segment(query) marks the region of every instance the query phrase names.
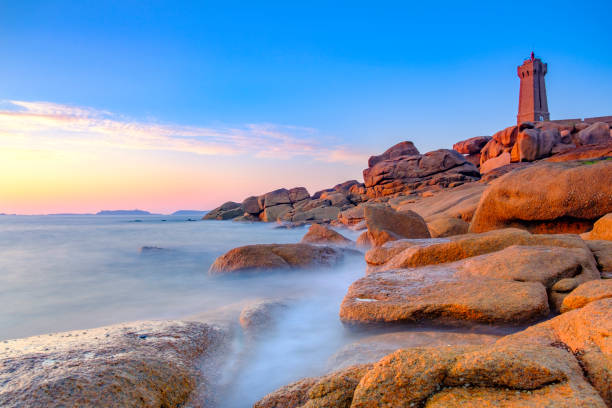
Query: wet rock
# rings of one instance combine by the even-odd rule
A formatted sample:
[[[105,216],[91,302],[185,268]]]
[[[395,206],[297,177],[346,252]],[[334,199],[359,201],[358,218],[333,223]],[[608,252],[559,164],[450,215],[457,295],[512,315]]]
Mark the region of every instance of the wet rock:
[[[335,248],[305,244],[257,244],[235,248],[217,258],[210,267],[209,275],[243,272],[257,272],[284,269],[295,269],[332,266],[340,262],[343,258],[343,251]]]
[[[570,350],[579,361],[589,381],[599,393],[608,406],[612,406],[612,343],[612,299],[608,298],[592,302],[581,308],[570,311],[545,322],[530,327],[518,333],[501,338],[496,344],[522,347],[538,345],[554,346]],[[585,406],[580,403],[574,406]]]
[[[287,308],[287,305],[285,301],[278,299],[262,299],[245,306],[242,310],[239,317],[239,321],[242,328],[248,335],[259,335],[273,327],[275,320],[275,316]]]
[[[468,155],[479,153],[482,149],[492,138],[491,136],[476,136],[454,144],[452,148],[460,153]]]
[[[416,347],[431,347],[465,345],[492,344],[501,336],[482,334],[436,331],[404,331],[370,336],[343,347],[328,360],[328,368],[339,369],[359,364],[373,363],[387,355],[401,349]]]
[[[229,201],[214,209],[207,213],[202,219],[205,220],[223,220],[232,219],[237,217],[243,215],[244,211],[240,203],[233,202]]]
[[[612,240],[612,212],[605,215],[599,219],[594,223],[593,228],[586,236],[587,239],[598,240]]]
[[[605,279],[603,280],[593,280],[582,283],[565,297],[561,306],[561,312],[563,313],[571,310],[580,308],[594,301],[606,298],[612,298],[612,280]]]
[[[520,170],[506,174],[490,185],[483,195],[470,226],[470,232],[481,232],[513,226],[527,229],[533,232],[544,232],[561,233],[566,232],[579,233],[587,231],[598,218],[612,211],[612,161],[603,160],[591,164],[582,162],[542,163]]]
[[[480,174],[477,168],[459,153],[453,150],[440,149],[421,155],[405,155],[376,162],[374,165],[364,170],[363,174],[367,196],[371,198],[383,197],[400,193],[410,193],[416,190],[431,188],[431,186],[449,187],[480,179]]]
[[[612,139],[610,135],[610,127],[607,123],[603,122],[597,122],[578,132],[576,136],[577,142],[581,145],[592,145],[605,143],[609,143]]]
[[[200,371],[199,362],[203,359],[212,362],[212,353],[221,347],[225,335],[219,330],[204,323],[177,321],[142,321],[91,329],[37,336],[22,339],[5,341],[0,349],[0,406],[8,408],[17,407],[60,407],[69,406],[140,407],[210,406],[214,395],[209,386],[216,372],[212,369]]]
[[[370,206],[366,206],[364,211],[369,241],[373,246],[379,246],[389,241],[404,238],[429,238],[430,234],[428,230],[427,225],[421,216],[412,211],[397,212],[389,208]]]
[[[427,226],[432,238],[446,237],[465,234],[468,232],[469,227],[468,223],[459,218],[447,217],[440,217],[428,222]]]
[[[305,236],[301,240],[302,243],[325,244],[345,246],[353,244],[353,241],[345,237],[336,231],[330,228],[317,224],[313,224],[309,229]]]
[[[537,246],[556,246],[566,248],[587,248],[586,244],[578,235],[562,234],[555,234],[551,235],[541,234],[536,235],[520,229],[509,228],[501,230],[496,230],[480,234],[467,234],[429,241],[402,240],[386,244],[381,249],[375,248],[367,252],[365,258],[369,266],[377,268],[372,270],[389,270],[399,268],[414,267],[451,262],[467,258],[494,252],[514,245]]]

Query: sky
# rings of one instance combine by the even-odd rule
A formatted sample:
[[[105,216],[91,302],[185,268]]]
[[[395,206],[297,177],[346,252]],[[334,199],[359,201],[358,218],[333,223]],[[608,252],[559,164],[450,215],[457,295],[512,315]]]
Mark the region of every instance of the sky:
[[[340,2],[254,2],[86,1],[0,1],[0,213],[38,214],[136,208],[165,213],[181,209],[210,209],[227,200],[237,201],[281,187],[305,186],[312,192],[351,179],[361,180],[368,158],[403,140],[412,140],[421,152],[450,147],[458,140],[493,133],[516,122],[519,80],[515,69],[533,51],[549,65],[546,81],[551,119],[612,115],[612,31],[609,24],[612,1],[518,3],[514,2]]]

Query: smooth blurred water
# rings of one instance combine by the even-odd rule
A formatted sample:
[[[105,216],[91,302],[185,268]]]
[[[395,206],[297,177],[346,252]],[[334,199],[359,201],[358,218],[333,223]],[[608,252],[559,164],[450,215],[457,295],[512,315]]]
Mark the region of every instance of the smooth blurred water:
[[[217,311],[252,299],[269,298],[289,298],[289,307],[280,314],[278,323],[255,342],[239,337],[235,357],[239,364],[222,374],[227,392],[222,398],[223,407],[248,406],[265,394],[297,378],[322,373],[328,356],[354,338],[354,334],[344,329],[338,318],[339,305],[349,285],[364,274],[365,264],[362,256],[349,257],[341,266],[327,269],[293,271],[240,277],[208,277],[207,270],[216,257],[234,247],[257,243],[297,243],[306,232],[307,228],[279,229],[270,224],[223,221],[187,221],[188,217],[168,216],[0,216],[0,340],[53,332],[97,327],[126,321],[206,315],[216,317]],[[140,252],[143,246],[161,247],[161,251]],[[357,233],[342,230],[345,235],[355,240]]]

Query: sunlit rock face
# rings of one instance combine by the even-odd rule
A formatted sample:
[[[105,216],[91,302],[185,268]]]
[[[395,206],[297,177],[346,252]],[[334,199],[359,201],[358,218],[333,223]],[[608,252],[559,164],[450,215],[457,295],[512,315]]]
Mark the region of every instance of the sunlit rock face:
[[[222,349],[226,334],[215,328],[203,323],[178,321],[143,321],[91,329],[37,336],[23,339],[5,341],[0,350],[0,407],[49,407],[82,406],[125,407],[131,406],[165,407],[189,405],[196,407],[212,406],[214,394],[207,388],[214,370],[214,353]],[[202,363],[211,365],[211,371],[203,370]]]
[[[327,267],[335,265],[343,260],[345,252],[341,249],[325,246],[314,245],[301,243],[302,244],[260,244],[244,246],[232,249],[214,261],[209,270],[209,274],[213,275],[230,273],[261,272],[276,270],[303,269],[317,267]]]
[[[422,155],[409,150],[405,151],[401,144],[393,147],[383,154],[382,160],[378,158],[370,161],[369,167],[363,171],[366,193],[369,198],[383,197],[397,194],[402,192],[407,193],[422,189],[426,189],[432,186],[451,187],[470,181],[478,180],[480,176],[479,170],[462,155],[456,151],[443,149],[430,152]],[[397,156],[392,153],[396,148],[400,150]]]
[[[540,163],[505,175],[490,185],[483,195],[470,226],[470,232],[481,232],[513,226],[527,229],[533,232],[544,233],[581,233],[590,230],[597,219],[612,211],[612,160],[599,160],[591,162]]]

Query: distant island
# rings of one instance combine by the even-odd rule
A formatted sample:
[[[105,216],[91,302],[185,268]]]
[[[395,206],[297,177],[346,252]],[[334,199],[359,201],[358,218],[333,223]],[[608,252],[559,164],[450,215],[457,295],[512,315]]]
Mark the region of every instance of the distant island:
[[[147,211],[135,209],[133,210],[106,210],[100,211],[95,215],[157,215],[151,213]]]
[[[210,211],[196,210],[178,210],[171,214],[171,215],[180,216],[202,216],[209,212]]]

